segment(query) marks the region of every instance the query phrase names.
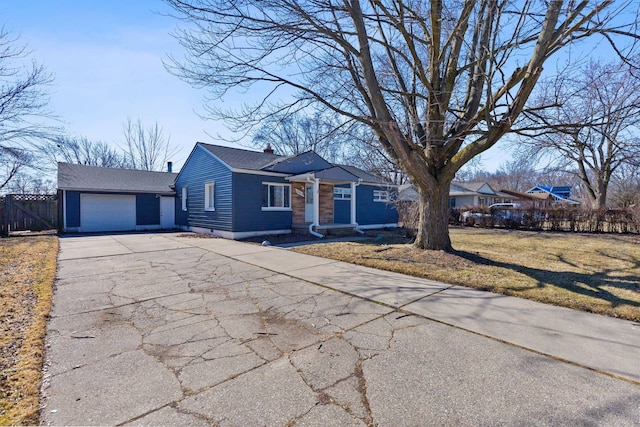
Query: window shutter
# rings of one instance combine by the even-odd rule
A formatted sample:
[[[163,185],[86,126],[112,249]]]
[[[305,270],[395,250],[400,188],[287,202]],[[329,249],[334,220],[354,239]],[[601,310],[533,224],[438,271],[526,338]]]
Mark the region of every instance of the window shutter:
[[[263,184],[262,187],[262,207],[268,207],[268,196],[269,186],[265,184]]]

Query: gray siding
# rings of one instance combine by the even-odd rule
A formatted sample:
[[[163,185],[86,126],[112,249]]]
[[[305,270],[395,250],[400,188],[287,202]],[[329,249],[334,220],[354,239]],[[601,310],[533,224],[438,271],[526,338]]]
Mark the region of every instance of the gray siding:
[[[461,207],[474,206],[475,204],[474,196],[454,196],[451,198],[455,199],[455,207]]]
[[[238,232],[279,230],[290,229],[292,224],[292,211],[262,211],[262,182],[277,183],[288,183],[284,178],[269,176],[238,173],[234,173],[233,178],[234,200],[233,204],[235,213],[233,231]]]
[[[175,184],[176,196],[176,224],[181,225],[188,225],[192,227],[199,227],[212,230],[233,231],[232,186],[232,173],[227,167],[201,146],[197,145],[180,172]],[[205,183],[215,182],[215,211],[204,211],[204,197]],[[182,189],[187,186],[187,212],[182,211]]]

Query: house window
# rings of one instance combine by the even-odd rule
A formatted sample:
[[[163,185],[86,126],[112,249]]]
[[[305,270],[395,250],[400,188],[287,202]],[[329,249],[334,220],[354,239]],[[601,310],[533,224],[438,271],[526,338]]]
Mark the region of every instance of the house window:
[[[450,197],[449,206],[451,208],[455,208],[456,206],[456,199],[452,197],[451,199]]]
[[[389,192],[385,190],[374,190],[373,193],[373,201],[376,202],[388,202],[389,200]]]
[[[183,211],[187,211],[187,187],[182,187],[181,193],[182,193],[181,201],[182,203],[182,209]]]
[[[215,211],[215,183],[206,183],[205,186],[205,198],[204,196],[205,202],[205,211]]]
[[[267,183],[263,183],[262,200],[262,210],[291,210],[291,188],[290,184]]]
[[[351,198],[351,189],[349,188],[345,188],[335,187],[334,190],[334,199],[337,200],[350,200]]]

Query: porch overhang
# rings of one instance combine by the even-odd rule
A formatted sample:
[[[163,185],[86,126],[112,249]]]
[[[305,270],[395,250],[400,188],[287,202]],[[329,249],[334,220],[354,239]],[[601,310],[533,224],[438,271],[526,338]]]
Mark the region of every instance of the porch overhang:
[[[359,178],[339,166],[335,166],[330,168],[317,171],[312,171],[301,174],[295,175],[285,178],[287,180],[291,182],[311,182],[317,179],[323,183],[329,183],[335,185],[355,183],[361,182]]]

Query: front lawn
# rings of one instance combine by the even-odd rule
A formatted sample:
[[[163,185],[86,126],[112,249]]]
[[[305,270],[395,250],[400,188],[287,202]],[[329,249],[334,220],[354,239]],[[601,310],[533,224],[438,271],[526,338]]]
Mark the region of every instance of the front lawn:
[[[296,247],[295,251],[464,286],[535,300],[542,302],[640,322],[640,237],[631,235],[607,235],[537,232],[451,227],[450,233],[455,253],[418,250],[395,232],[384,232],[367,241],[319,244]]]
[[[38,425],[40,420],[39,413],[40,408],[39,395],[42,376],[42,368],[47,318],[50,312],[56,267],[56,260],[58,249],[58,238],[54,235],[41,235],[37,236],[0,238],[0,425]]]

